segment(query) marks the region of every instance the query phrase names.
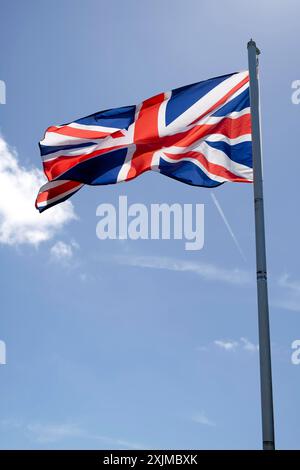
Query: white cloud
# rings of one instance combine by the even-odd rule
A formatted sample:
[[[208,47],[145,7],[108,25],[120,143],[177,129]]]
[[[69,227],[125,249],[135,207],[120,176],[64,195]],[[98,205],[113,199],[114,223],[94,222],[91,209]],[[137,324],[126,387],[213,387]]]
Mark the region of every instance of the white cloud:
[[[204,412],[200,412],[200,413],[195,414],[192,418],[193,421],[199,424],[205,425],[208,426],[214,426],[216,425],[213,421],[208,418]]]
[[[252,352],[257,352],[259,348],[259,346],[258,345],[251,342],[251,341],[244,337],[241,337],[240,340],[242,348],[247,351]]]
[[[144,445],[139,443],[117,438],[111,438],[107,436],[95,435],[89,435],[89,438],[104,442],[106,445],[119,446],[129,449],[145,449],[148,447]]]
[[[297,280],[295,281],[290,280],[290,275],[286,273],[279,278],[278,283],[279,286],[285,288],[289,289],[295,293],[300,295],[300,281]]]
[[[82,429],[72,424],[52,424],[44,425],[36,423],[34,424],[27,424],[26,428],[30,433],[34,435],[35,438],[38,442],[45,443],[55,442],[66,438],[70,438],[79,437],[83,435]]]
[[[214,341],[214,345],[218,347],[227,351],[231,351],[236,352],[238,349],[242,349],[249,352],[257,352],[259,348],[258,349],[258,345],[252,342],[248,339],[244,337],[241,337],[240,340],[216,340]]]
[[[42,242],[50,239],[68,222],[76,218],[72,204],[68,201],[48,210],[40,215],[34,206],[35,199],[40,186],[45,183],[45,179],[41,170],[34,168],[30,169],[26,169],[20,165],[16,152],[9,148],[3,137],[0,136],[0,243],[12,245],[27,244],[37,245]]]
[[[103,435],[90,433],[85,429],[73,423],[48,423],[44,424],[36,422],[28,423],[27,424],[19,420],[9,419],[0,419],[0,425],[6,432],[10,430],[16,431],[17,430],[22,432],[35,441],[41,444],[60,442],[66,439],[72,439],[77,438],[103,442],[106,446],[109,445],[129,449],[144,449],[147,447],[142,444],[136,442],[132,442],[121,438],[115,438]]]
[[[58,241],[51,247],[50,251],[52,259],[59,262],[66,263],[70,262],[74,255],[74,250],[79,248],[79,246],[76,242],[72,241],[71,243],[66,243],[62,241]]]
[[[20,419],[10,418],[4,418],[0,420],[0,425],[2,428],[9,429],[21,429],[23,425],[21,420]]]
[[[274,307],[281,308],[285,310],[287,310],[295,312],[300,312],[300,299],[286,299],[284,300],[280,300],[272,302],[272,304]]]
[[[251,284],[251,275],[246,271],[240,270],[235,268],[231,269],[222,268],[213,264],[187,261],[164,257],[146,256],[134,256],[120,255],[115,258],[118,263],[126,265],[146,268],[155,269],[160,269],[181,272],[190,272],[200,276],[203,279],[207,281],[218,281],[232,284],[243,285]]]
[[[273,306],[277,307],[292,311],[300,311],[300,280],[292,280],[289,274],[285,273],[279,278],[278,282],[278,286],[285,290],[287,293],[285,298],[273,302]]]
[[[108,445],[119,446],[130,449],[141,449],[145,447],[138,443],[125,440],[124,439],[114,438],[97,434],[91,434],[81,427],[74,424],[63,423],[57,424],[43,424],[35,423],[33,424],[28,424],[26,428],[33,436],[36,441],[42,443],[48,443],[55,442],[70,438],[77,438],[100,441]]]
[[[239,344],[237,341],[233,341],[229,340],[228,341],[220,340],[215,340],[214,343],[217,346],[227,351],[235,351],[237,348]]]
[[[92,274],[85,272],[81,272],[79,275],[79,279],[82,283],[86,283],[93,282],[96,280],[97,280]]]

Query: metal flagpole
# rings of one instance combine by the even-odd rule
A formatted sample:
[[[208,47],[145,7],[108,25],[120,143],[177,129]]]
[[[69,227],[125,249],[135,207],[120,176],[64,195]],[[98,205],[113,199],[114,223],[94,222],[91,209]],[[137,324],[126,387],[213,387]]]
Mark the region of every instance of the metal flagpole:
[[[248,61],[250,81],[250,95],[252,123],[252,144],[254,183],[255,226],[256,244],[257,286],[258,316],[259,338],[260,376],[261,392],[262,426],[263,450],[275,450],[273,405],[272,380],[270,340],[267,277],[264,216],[263,189],[261,148],[259,101],[258,68],[258,56],[260,52],[252,38],[248,43]]]

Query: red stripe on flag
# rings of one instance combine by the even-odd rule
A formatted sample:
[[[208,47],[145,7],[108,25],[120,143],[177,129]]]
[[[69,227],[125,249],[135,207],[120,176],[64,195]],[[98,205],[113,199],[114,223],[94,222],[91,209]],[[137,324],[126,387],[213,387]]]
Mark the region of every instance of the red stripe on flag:
[[[221,134],[228,138],[233,139],[251,133],[251,118],[250,114],[247,114],[235,119],[229,118],[224,118],[220,121],[214,124],[208,124],[196,126],[186,131],[163,137],[158,137],[151,142],[150,141],[146,144],[137,144],[137,150],[141,149],[145,152],[158,150],[172,146],[187,147],[211,134]]]
[[[131,159],[131,166],[126,178],[126,180],[132,179],[146,171],[151,169],[151,164],[154,150],[161,148],[161,144],[158,129],[158,115],[160,107],[165,98],[165,94],[161,93],[144,101],[138,114],[134,129],[134,142],[137,146],[136,150]]]
[[[53,126],[48,128],[46,132],[59,134],[71,137],[84,138],[84,139],[103,138],[108,136],[121,137],[124,135],[121,130],[115,131],[115,128],[111,133],[109,132],[104,132],[92,130],[87,130],[75,128],[70,126],[58,127]],[[118,135],[114,136],[114,134],[115,133]]]
[[[82,185],[83,184],[76,181],[68,181],[66,182],[58,185],[45,190],[38,194],[36,201],[36,206],[41,203],[47,201],[75,188]]]
[[[128,180],[132,179],[146,171],[150,170],[151,168],[151,164],[153,156],[153,151],[149,150],[148,150],[146,146],[142,146],[136,150],[132,158],[131,165],[130,169],[127,175],[126,180]]]
[[[137,119],[135,123],[134,136],[134,143],[138,144],[147,142],[157,138],[158,136],[158,112],[161,104],[165,98],[164,92],[144,101],[139,112]]]

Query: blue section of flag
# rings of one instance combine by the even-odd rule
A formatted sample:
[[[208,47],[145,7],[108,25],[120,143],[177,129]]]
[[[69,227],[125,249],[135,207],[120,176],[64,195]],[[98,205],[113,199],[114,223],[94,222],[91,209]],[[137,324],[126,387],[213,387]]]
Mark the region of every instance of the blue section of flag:
[[[58,178],[62,180],[68,180],[79,181],[85,184],[93,185],[108,184],[116,183],[119,171],[124,163],[127,153],[127,148],[112,151],[90,159],[80,163],[73,167]]]
[[[74,121],[79,124],[88,125],[108,127],[116,128],[121,129],[127,129],[134,122],[135,112],[136,107],[133,105],[119,108],[115,108],[102,111]]]
[[[240,164],[245,165],[252,168],[252,142],[248,141],[240,143],[233,145],[226,142],[222,141],[215,142],[207,141],[207,144],[211,147],[222,151],[233,161]]]
[[[246,108],[250,107],[250,101],[249,90],[248,88],[236,97],[231,100],[226,104],[219,108],[212,116],[218,117],[225,116],[230,113],[233,112],[238,112]]]
[[[166,161],[161,158],[159,166],[160,173],[161,173],[167,176],[185,183],[191,185],[209,187],[216,187],[222,184],[209,178],[200,168],[193,163],[188,161],[181,161],[174,163],[170,163]]]
[[[220,83],[225,80],[233,74],[228,74],[230,75],[225,75],[190,85],[181,87],[173,90],[171,97],[167,104],[166,115],[166,125],[168,125],[180,115],[184,112],[201,98],[214,88]]]

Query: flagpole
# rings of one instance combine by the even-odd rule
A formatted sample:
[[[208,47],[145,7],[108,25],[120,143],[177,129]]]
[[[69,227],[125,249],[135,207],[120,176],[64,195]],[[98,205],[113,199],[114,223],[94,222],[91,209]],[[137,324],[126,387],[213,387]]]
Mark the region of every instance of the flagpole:
[[[270,335],[267,278],[264,213],[261,148],[260,121],[259,104],[258,65],[258,56],[260,52],[252,38],[248,43],[248,61],[250,81],[250,95],[251,109],[252,131],[252,144],[254,183],[255,228],[256,242],[257,289],[259,340],[260,374],[261,394],[262,426],[263,450],[275,450],[274,423],[271,360]]]

